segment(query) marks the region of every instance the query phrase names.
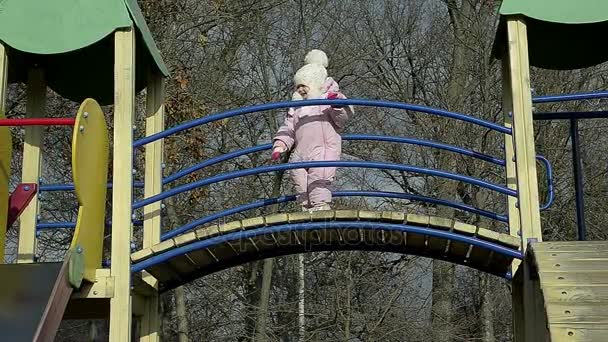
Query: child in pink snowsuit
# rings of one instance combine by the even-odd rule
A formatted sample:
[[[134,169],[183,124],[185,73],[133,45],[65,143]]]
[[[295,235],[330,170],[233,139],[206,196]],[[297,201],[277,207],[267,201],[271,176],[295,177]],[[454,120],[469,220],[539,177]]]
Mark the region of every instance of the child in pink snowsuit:
[[[308,161],[326,161],[339,160],[341,152],[341,137],[339,133],[344,127],[347,120],[353,114],[353,110],[350,106],[342,107],[323,105],[290,108],[286,116],[284,122],[273,139],[273,159],[278,159],[278,154],[293,149],[290,162]],[[289,173],[297,193],[297,200],[304,210],[329,210],[332,197],[330,187],[335,177],[336,167],[326,167],[324,168],[294,169]],[[347,99],[339,90],[338,85],[332,79],[327,77],[327,72],[324,66],[319,64],[307,64],[296,72],[294,77],[297,93],[293,98],[312,99]]]

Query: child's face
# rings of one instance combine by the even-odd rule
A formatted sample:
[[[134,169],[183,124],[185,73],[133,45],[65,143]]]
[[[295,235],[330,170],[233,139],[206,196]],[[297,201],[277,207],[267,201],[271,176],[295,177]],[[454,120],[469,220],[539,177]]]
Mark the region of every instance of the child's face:
[[[306,99],[309,92],[310,88],[308,86],[302,85],[298,85],[296,89],[296,90],[299,94],[301,96]]]

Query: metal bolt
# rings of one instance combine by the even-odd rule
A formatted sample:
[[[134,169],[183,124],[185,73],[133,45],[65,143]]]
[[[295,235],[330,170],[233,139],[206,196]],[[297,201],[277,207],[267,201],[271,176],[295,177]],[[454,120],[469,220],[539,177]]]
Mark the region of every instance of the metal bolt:
[[[531,94],[535,94],[536,92],[535,93],[535,88],[530,88]]]
[[[133,251],[134,249],[135,251],[136,247],[135,243],[131,243],[130,246]]]
[[[165,209],[165,207],[166,207],[164,203],[161,203],[161,209]]]
[[[30,186],[24,186],[23,190],[24,188],[24,191],[29,191],[30,190]]]
[[[41,215],[37,215],[36,218],[38,221],[41,220]]]
[[[38,178],[38,183],[41,184],[43,183],[43,178],[41,177]]]
[[[40,231],[36,231],[35,235],[37,236],[35,237],[40,237],[41,233]]]
[[[133,220],[136,219],[136,215],[134,212],[131,217]]]
[[[84,126],[82,125],[79,126],[79,131],[82,132],[84,131]]]
[[[514,162],[516,162],[516,158],[514,155],[512,158],[513,163]]]
[[[166,164],[164,163],[162,163],[161,166],[162,169],[165,169],[166,168]]]
[[[518,230],[517,235],[520,236],[521,236],[521,230]]]
[[[509,117],[512,117],[513,116],[513,112],[511,111],[509,111],[508,114]]]
[[[132,127],[132,130],[136,130],[137,128],[136,124],[135,126],[134,124]]]
[[[536,112],[536,107],[532,106],[534,107],[531,108],[532,112]]]
[[[88,112],[84,112],[83,116],[84,118],[88,118],[89,114]]]
[[[519,208],[519,202],[518,200],[515,204],[515,207],[518,208]]]
[[[93,294],[96,295],[98,294],[98,291],[93,291]]]
[[[82,247],[78,246],[76,250],[78,254],[81,254],[83,251]]]
[[[137,169],[132,169],[132,174],[135,175],[137,171],[135,170]]]

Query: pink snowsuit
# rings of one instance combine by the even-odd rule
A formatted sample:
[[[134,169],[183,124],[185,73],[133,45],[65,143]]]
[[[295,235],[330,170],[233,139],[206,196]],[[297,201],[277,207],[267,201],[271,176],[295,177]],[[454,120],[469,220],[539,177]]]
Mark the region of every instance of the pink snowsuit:
[[[352,107],[333,108],[328,105],[320,105],[295,108],[290,108],[287,113],[283,124],[272,141],[280,140],[286,145],[288,150],[293,149],[290,162],[306,161],[326,161],[339,160],[341,152],[341,137],[339,133],[344,127],[346,122],[353,112]],[[322,203],[330,203],[332,198],[330,187],[335,177],[336,167],[326,167],[324,168],[294,169],[289,172],[297,193],[297,200],[300,205],[313,207]],[[324,92],[319,98],[327,99],[328,92],[338,92],[339,88],[336,82],[331,78],[327,78],[323,88]],[[347,99],[343,94],[338,93],[338,98]]]

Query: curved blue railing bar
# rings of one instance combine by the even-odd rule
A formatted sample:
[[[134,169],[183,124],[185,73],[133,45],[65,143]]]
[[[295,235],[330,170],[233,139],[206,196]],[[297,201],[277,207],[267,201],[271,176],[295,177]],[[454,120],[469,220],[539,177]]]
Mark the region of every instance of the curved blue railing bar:
[[[451,201],[418,195],[394,192],[348,190],[346,191],[337,191],[332,193],[332,197],[366,197],[389,198],[404,199],[446,206],[487,217],[496,220],[503,222],[509,222],[506,216],[480,209],[467,205]],[[279,197],[259,200],[239,206],[228,209],[200,218],[185,225],[171,230],[161,235],[161,241],[169,239],[203,225],[227,216],[240,213],[248,210],[255,209],[271,205],[295,201],[296,195],[288,195]]]
[[[189,121],[160,132],[138,140],[133,143],[133,147],[136,148],[185,130],[212,122],[232,117],[253,113],[284,108],[320,105],[349,105],[388,108],[408,110],[451,118],[485,127],[502,133],[511,134],[511,128],[467,115],[429,107],[418,105],[378,100],[353,99],[343,100],[333,100],[319,99],[317,100],[304,100],[295,102],[293,101],[288,101],[272,103],[250,106],[218,113]]]
[[[179,171],[171,175],[164,178],[162,183],[165,185],[190,174],[203,168],[214,165],[218,163],[253,153],[261,151],[268,150],[272,148],[272,143],[267,143],[227,153],[223,155],[217,156],[206,160],[200,163]]]
[[[72,183],[68,183],[66,184],[41,184],[39,187],[39,192],[48,191],[74,191],[75,189],[74,184]],[[138,181],[134,182],[133,183],[133,187],[136,188],[143,188],[144,186],[144,182]],[[108,183],[107,187],[108,189],[112,189],[113,187],[113,183]]]
[[[74,229],[76,225],[76,222],[40,222],[36,224],[36,229],[39,230],[62,229]],[[143,226],[143,220],[133,220],[132,222],[134,226]],[[110,221],[106,222],[106,227],[112,228],[111,227],[111,222]]]
[[[322,229],[347,229],[384,230],[426,235],[433,237],[448,239],[473,245],[503,255],[519,259],[523,259],[521,252],[506,247],[498,244],[483,240],[470,236],[463,235],[453,232],[420,227],[403,224],[399,224],[376,222],[361,222],[363,221],[341,222],[312,222],[280,225],[235,232],[198,241],[168,250],[164,252],[132,265],[131,272],[138,272],[176,257],[201,249],[212,247],[221,243],[242,240],[262,235],[283,232],[300,231]]]
[[[422,174],[459,181],[475,185],[508,195],[513,196],[517,196],[517,192],[509,188],[475,178],[445,171],[425,168],[415,166],[377,162],[341,161],[315,161],[311,162],[302,162],[270,165],[254,168],[229,172],[204,179],[191,183],[182,185],[177,187],[134,203],[133,209],[137,209],[147,205],[184,192],[200,187],[232,179],[264,173],[294,169],[322,167],[331,167],[368,168],[410,172]]]
[[[554,200],[554,191],[553,174],[553,170],[551,165],[549,161],[545,157],[541,156],[536,156],[537,160],[544,164],[547,174],[547,185],[548,197],[546,203],[540,207],[540,210],[545,210],[549,208],[553,204]]]
[[[533,103],[543,103],[560,102],[582,100],[608,98],[608,91],[596,91],[592,92],[588,92],[571,94],[551,95],[533,97],[532,100]]]
[[[367,135],[349,134],[342,137],[343,140],[352,141],[378,141],[417,145],[436,148],[445,150],[476,158],[482,160],[502,166],[505,166],[505,160],[474,151],[447,144],[412,138],[383,136],[377,135]],[[272,149],[272,143],[268,143],[231,152],[215,157],[206,160],[200,163],[179,171],[163,179],[163,186],[187,175],[204,168],[225,161],[253,153]]]

